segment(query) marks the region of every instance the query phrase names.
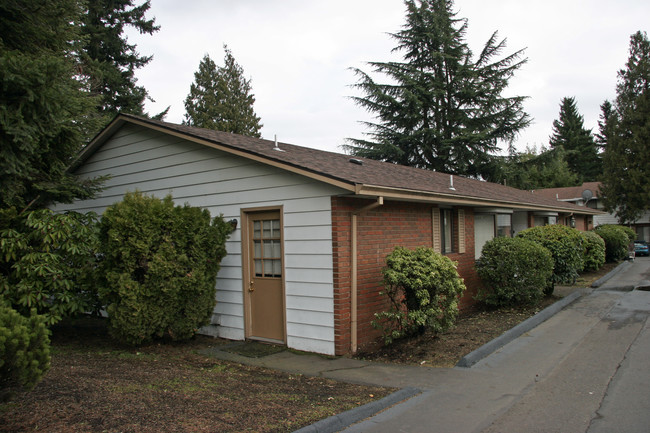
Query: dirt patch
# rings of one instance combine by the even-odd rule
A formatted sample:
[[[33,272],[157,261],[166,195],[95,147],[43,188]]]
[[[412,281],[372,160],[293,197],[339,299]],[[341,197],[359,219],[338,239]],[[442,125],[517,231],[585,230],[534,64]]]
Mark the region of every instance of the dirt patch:
[[[199,353],[217,344],[226,345],[232,343],[201,336],[185,344],[155,344],[135,349],[116,344],[107,337],[105,325],[102,320],[85,320],[55,328],[52,340],[52,369],[32,392],[19,394],[12,403],[0,405],[0,432],[40,431],[45,432],[277,432],[292,431],[327,417],[384,397],[394,390],[343,383],[324,379],[284,373],[217,360]],[[360,354],[362,358],[379,361],[451,368],[462,357],[559,299],[550,296],[539,306],[493,310],[478,307],[462,312],[453,330],[437,335],[425,334],[416,338],[401,341],[375,352]],[[586,287],[617,265],[607,265],[597,273],[583,274],[573,287],[563,287],[556,292],[567,293],[578,287]],[[256,351],[249,356],[258,356],[261,352]]]
[[[280,432],[291,431],[388,395],[392,390],[384,388],[363,386],[245,366],[208,357],[198,352],[224,341],[200,336],[185,344],[155,344],[135,349],[116,344],[107,337],[104,323],[100,320],[84,320],[72,326],[56,327],[52,340],[52,367],[41,383],[31,392],[19,394],[13,402],[0,406],[0,432],[249,432]]]
[[[535,306],[526,306],[511,308],[491,309],[481,305],[477,305],[461,312],[453,328],[443,333],[438,334],[427,332],[421,335],[407,339],[400,340],[389,346],[385,346],[372,352],[359,353],[357,357],[361,359],[393,363],[419,365],[434,367],[453,367],[464,356],[478,348],[562,298],[558,296],[551,296],[543,299],[541,303]],[[564,296],[576,289],[589,286],[617,266],[617,264],[607,264],[597,272],[582,273],[573,286],[566,286],[556,287],[555,293],[560,293]]]

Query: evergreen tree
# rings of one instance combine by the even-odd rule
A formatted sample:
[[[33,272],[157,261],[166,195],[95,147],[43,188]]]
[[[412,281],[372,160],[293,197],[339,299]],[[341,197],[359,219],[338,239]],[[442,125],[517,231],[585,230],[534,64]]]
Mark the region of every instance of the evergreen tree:
[[[76,79],[80,36],[80,25],[84,14],[77,0],[61,0],[53,3],[40,0],[6,0],[0,3],[0,208],[16,207],[20,210],[29,206],[40,207],[55,201],[70,201],[75,198],[87,198],[96,191],[98,182],[81,182],[66,172],[69,163],[81,148],[86,134],[98,126],[87,114],[93,110],[96,101],[80,88],[80,82]]]
[[[601,113],[598,122],[599,131],[595,137],[595,141],[598,148],[601,152],[604,150],[607,142],[612,133],[612,128],[614,112],[614,108],[610,101],[606,100],[600,105]]]
[[[571,171],[576,174],[581,181],[596,181],[601,177],[602,167],[599,157],[596,144],[592,135],[591,130],[585,129],[583,116],[578,113],[575,98],[571,97],[564,97],[560,105],[560,109],[559,118],[553,121],[553,134],[550,139],[549,145],[553,148],[562,147],[566,153],[566,160]]]
[[[476,60],[464,39],[468,21],[456,18],[451,0],[406,0],[407,11],[406,26],[392,37],[398,41],[394,51],[403,53],[404,62],[369,62],[374,72],[387,78],[387,83],[380,83],[361,70],[355,69],[360,81],[354,86],[366,95],[353,98],[358,104],[376,115],[378,123],[366,122],[372,132],[366,134],[369,139],[350,139],[346,148],[355,155],[444,172],[473,176],[480,176],[485,171],[492,156],[499,148],[498,140],[510,141],[531,122],[522,105],[524,97],[502,97],[511,77],[525,62],[522,50],[498,59],[505,46],[505,40],[498,41],[496,32],[489,38]]]
[[[487,180],[520,189],[527,190],[573,186],[580,184],[578,176],[569,169],[564,150],[561,146],[554,149],[544,149],[538,154],[536,149],[527,148],[525,152],[512,154],[507,157],[496,159],[498,163],[491,173]]]
[[[626,68],[619,71],[615,109],[607,123],[608,132],[604,155],[604,172],[601,190],[605,207],[608,211],[615,212],[621,223],[632,223],[650,208],[650,136],[650,43],[645,32],[640,31],[631,36],[629,56]]]
[[[199,66],[199,70],[195,74],[195,82],[191,85],[190,92],[185,101],[186,112],[184,124],[199,127],[229,132],[256,137],[260,137],[260,118],[255,114],[253,106],[255,99],[251,91],[251,81],[244,78],[243,68],[236,62],[230,50],[224,45],[225,55],[223,67],[218,67],[209,55],[205,55]]]
[[[83,74],[87,79],[88,86],[91,94],[100,96],[98,107],[99,114],[110,120],[119,112],[144,115],[144,101],[150,98],[146,89],[136,84],[135,71],[152,61],[152,56],[141,56],[136,50],[136,45],[128,43],[123,31],[126,26],[131,26],[143,34],[151,35],[161,27],[154,25],[155,19],[146,19],[145,14],[150,8],[150,0],[138,6],[134,6],[134,0],[94,0],[88,2],[82,29],[83,44],[82,67]],[[158,116],[164,115],[167,110]]]

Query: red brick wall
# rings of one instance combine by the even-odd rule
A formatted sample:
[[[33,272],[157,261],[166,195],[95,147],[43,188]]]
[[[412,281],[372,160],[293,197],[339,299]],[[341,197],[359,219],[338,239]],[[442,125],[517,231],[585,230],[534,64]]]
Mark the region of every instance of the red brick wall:
[[[358,304],[358,349],[378,343],[382,333],[372,328],[371,323],[375,313],[387,309],[386,299],[378,293],[382,290],[382,269],[385,265],[385,258],[397,245],[413,249],[421,246],[432,247],[432,210],[435,206],[427,204],[385,201],[383,205],[358,215],[357,220],[357,253],[358,273],[357,282]],[[351,258],[351,216],[353,211],[374,202],[367,200],[332,197],[332,230],[333,242],[335,333],[335,345],[337,354],[349,353],[351,340],[350,324]],[[462,300],[462,305],[471,304],[479,282],[473,267],[474,263],[474,232],[473,213],[471,208],[465,208],[465,240],[466,248],[464,254],[452,253],[447,256],[458,263],[459,274],[463,277],[468,288]],[[458,249],[458,225],[455,223],[454,250]]]

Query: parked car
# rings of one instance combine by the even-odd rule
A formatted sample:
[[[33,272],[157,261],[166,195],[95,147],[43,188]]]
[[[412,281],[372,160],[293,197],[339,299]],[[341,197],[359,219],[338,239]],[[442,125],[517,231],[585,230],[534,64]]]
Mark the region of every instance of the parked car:
[[[634,242],[635,255],[638,256],[649,256],[650,254],[649,247],[646,241],[644,241],[638,240]]]

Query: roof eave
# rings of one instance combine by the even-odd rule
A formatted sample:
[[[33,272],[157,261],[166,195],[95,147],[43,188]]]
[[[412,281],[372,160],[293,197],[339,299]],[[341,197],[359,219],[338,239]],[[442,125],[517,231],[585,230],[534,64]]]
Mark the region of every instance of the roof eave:
[[[357,184],[355,190],[355,195],[374,197],[382,196],[385,198],[407,201],[415,201],[432,203],[437,204],[451,204],[461,206],[470,206],[479,207],[483,206],[498,207],[504,207],[532,211],[552,211],[568,213],[574,213],[590,215],[599,215],[603,213],[602,211],[574,206],[569,207],[565,206],[555,206],[536,203],[511,201],[505,200],[494,200],[469,196],[453,193],[448,194],[415,190],[411,190],[381,186],[361,184]]]

